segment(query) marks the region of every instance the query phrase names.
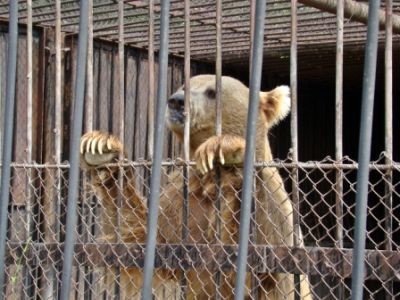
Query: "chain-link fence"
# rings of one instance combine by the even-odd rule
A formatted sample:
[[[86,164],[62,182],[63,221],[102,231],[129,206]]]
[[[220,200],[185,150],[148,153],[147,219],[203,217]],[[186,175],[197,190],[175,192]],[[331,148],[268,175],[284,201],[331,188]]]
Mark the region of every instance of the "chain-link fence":
[[[355,240],[357,181],[358,166],[354,158],[343,157],[343,152],[355,153],[359,145],[350,140],[359,132],[350,128],[351,134],[345,135],[342,125],[347,122],[353,127],[361,81],[363,47],[367,36],[367,17],[362,13],[367,7],[364,3],[354,2],[356,9],[345,7],[321,7],[319,1],[270,0],[265,10],[266,16],[257,17],[256,1],[173,1],[163,14],[171,20],[161,25],[163,1],[91,1],[87,10],[88,48],[87,65],[77,63],[80,1],[16,1],[11,15],[9,0],[0,2],[0,40],[0,120],[11,119],[4,127],[14,124],[14,137],[0,147],[12,153],[11,180],[3,185],[2,211],[8,224],[0,228],[1,242],[6,241],[5,278],[1,296],[7,299],[58,299],[66,291],[64,266],[69,267],[65,239],[73,230],[67,230],[67,218],[77,212],[77,225],[73,224],[75,238],[69,293],[69,299],[140,299],[145,273],[152,270],[144,267],[149,248],[147,226],[154,156],[153,145],[155,122],[157,78],[161,78],[168,96],[184,83],[188,84],[190,75],[215,72],[218,83],[224,58],[224,71],[246,82],[250,55],[255,42],[256,24],[266,30],[259,43],[265,59],[268,72],[264,86],[290,83],[292,91],[292,127],[270,145],[281,153],[291,149],[287,159],[255,163],[251,203],[249,245],[245,275],[245,294],[248,299],[347,299],[355,292],[351,288]],[[233,299],[237,288],[239,245],[243,193],[243,166],[217,166],[204,176],[188,158],[178,160],[186,146],[169,133],[161,152],[172,160],[162,161],[160,200],[154,262],[153,293],[156,299]],[[399,127],[389,121],[398,113],[398,106],[392,111],[391,63],[391,41],[398,41],[400,2],[388,0],[376,9],[386,30],[375,33],[386,53],[386,66],[377,70],[383,79],[383,71],[387,77],[377,93],[385,92],[386,113],[381,115],[374,135],[385,136],[385,142],[373,148],[375,153],[385,150],[369,167],[367,225],[362,235],[366,237],[364,299],[400,299],[400,173],[397,152],[393,153],[393,134]],[[128,160],[95,168],[85,167],[81,173],[76,207],[67,214],[70,185],[68,180],[71,158],[75,152],[69,149],[71,127],[80,121],[72,116],[76,106],[74,86],[86,84],[84,129],[110,131],[123,139]],[[336,89],[336,99],[319,104],[320,121],[330,120],[318,130],[299,125],[296,120],[312,118],[315,112],[307,112],[307,98],[321,99],[333,95],[321,82]],[[17,53],[15,97],[11,95],[7,82],[11,54]],[[319,158],[335,151],[335,157],[311,162],[302,161],[301,151],[315,152],[318,147]],[[298,148],[298,138],[318,132],[313,142]],[[17,31],[18,46],[6,53]],[[170,37],[161,42],[166,24],[170,26]],[[13,102],[15,98],[15,111],[6,111],[4,103]],[[86,67],[88,76],[83,81],[77,78]],[[350,14],[361,24],[342,20]],[[7,33],[16,21],[25,23]],[[313,77],[315,86],[302,90]],[[168,49],[164,59],[154,53]],[[222,86],[216,82],[215,99]],[[3,162],[2,175],[9,165]],[[335,145],[329,140],[335,134]],[[297,60],[300,68],[298,83]],[[41,25],[32,30],[32,24]],[[336,71],[335,85],[332,75]]]
[[[350,294],[351,251],[354,233],[354,206],[357,164],[348,158],[340,162],[327,159],[323,161],[294,164],[289,160],[258,164],[254,172],[255,181],[246,285],[250,299],[260,299],[262,294],[273,286],[278,287],[279,296],[288,299],[295,293],[294,285],[288,290],[284,280],[294,281],[293,274],[302,274],[298,279],[308,283],[299,289],[308,289],[315,299],[347,299]],[[220,169],[222,194],[219,201],[214,201],[218,186],[206,178],[216,178],[215,170],[204,178],[191,166],[189,182],[189,201],[184,201],[183,162],[171,161],[163,163],[163,180],[158,227],[154,282],[154,293],[157,299],[179,299],[183,294],[190,298],[232,299],[234,286],[239,225],[242,168],[224,167]],[[132,299],[140,296],[146,227],[146,212],[151,164],[145,160],[98,168],[89,172],[84,172],[77,209],[79,218],[76,235],[71,297],[82,299],[97,297]],[[56,298],[60,283],[60,275],[63,259],[62,245],[64,234],[68,166],[14,164],[11,188],[12,202],[9,215],[9,235],[7,261],[7,282],[4,296],[8,299],[38,297],[45,299]],[[400,295],[399,276],[399,250],[398,215],[400,199],[398,178],[400,174],[400,164],[393,162],[385,164],[383,158],[370,166],[369,198],[367,240],[365,295],[370,298],[386,295],[395,298]],[[292,183],[291,173],[293,168],[299,168],[299,209],[293,205],[290,192],[284,198]],[[293,247],[293,214],[300,214],[300,226],[305,247]],[[284,182],[273,190],[266,180],[272,180],[278,171],[282,176]],[[261,193],[265,193],[282,203],[261,203]],[[336,175],[343,180],[343,191],[338,195]],[[199,185],[208,182],[208,187]],[[122,180],[117,177],[121,171]],[[398,180],[388,180],[389,176]]]

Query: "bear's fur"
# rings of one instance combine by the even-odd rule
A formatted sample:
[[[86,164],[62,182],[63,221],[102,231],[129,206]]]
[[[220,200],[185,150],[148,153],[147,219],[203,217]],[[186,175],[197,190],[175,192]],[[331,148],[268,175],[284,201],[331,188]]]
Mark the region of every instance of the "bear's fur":
[[[189,235],[186,244],[207,244],[211,243],[238,244],[240,208],[240,194],[242,183],[242,167],[244,156],[249,89],[239,81],[230,77],[222,77],[221,97],[222,105],[222,136],[215,136],[215,75],[199,75],[190,79],[190,145],[191,157],[196,160],[196,171],[190,172],[189,183],[189,216],[188,223]],[[145,243],[147,207],[146,202],[135,189],[135,179],[132,169],[125,170],[124,177],[123,192],[118,192],[118,167],[104,167],[103,164],[117,161],[123,152],[123,146],[116,137],[104,132],[93,131],[84,135],[81,140],[82,165],[84,169],[91,173],[91,182],[103,208],[102,224],[103,240],[108,242]],[[279,245],[293,246],[293,209],[278,171],[274,168],[263,168],[258,171],[256,190],[256,244]],[[169,175],[168,183],[163,187],[160,199],[160,209],[157,238],[158,243],[182,244],[183,175],[179,171]],[[267,136],[269,128],[285,117],[290,110],[289,87],[281,86],[269,92],[260,92],[260,112],[256,123],[256,161],[271,161],[272,156]],[[204,269],[191,269],[185,272],[187,280],[187,299],[214,299],[218,292],[223,299],[233,299],[235,275],[232,271],[221,271],[221,287],[216,292],[215,283],[215,275]],[[289,274],[266,274],[253,274],[259,282],[257,294],[259,299],[294,299],[294,276]],[[161,299],[174,298],[172,294],[179,290],[179,281],[182,275],[179,271],[156,270],[153,282],[155,296]],[[168,101],[167,120],[168,126],[181,141],[184,130],[183,100],[184,91],[182,86]],[[121,289],[128,300],[139,296],[142,283],[141,269],[129,268],[121,271]],[[306,275],[301,276],[301,299],[312,299]],[[220,232],[218,232],[216,218],[217,212],[215,200],[218,193],[218,186],[222,195],[220,203]],[[247,293],[249,293],[251,278],[250,272],[247,277]],[[173,290],[169,296],[160,292],[163,288]],[[121,207],[117,208],[118,193],[122,193]],[[216,170],[218,170],[220,181],[216,182]]]

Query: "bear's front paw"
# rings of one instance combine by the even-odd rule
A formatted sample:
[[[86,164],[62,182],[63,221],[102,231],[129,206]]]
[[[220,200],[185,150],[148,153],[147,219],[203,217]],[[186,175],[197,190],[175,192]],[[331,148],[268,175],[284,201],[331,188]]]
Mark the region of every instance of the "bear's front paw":
[[[117,158],[123,151],[123,147],[121,143],[118,138],[105,132],[97,131],[85,133],[81,138],[80,147],[80,151],[82,155],[85,162],[89,165],[94,166],[98,166],[107,163],[111,162],[115,158]]]
[[[238,136],[228,135],[223,135],[219,137],[215,136],[211,137],[199,146],[194,155],[196,162],[197,169],[203,174],[207,173],[207,172],[212,170],[214,166],[214,161],[218,162],[222,165],[239,165],[243,163],[244,157],[245,145],[245,141],[242,137]]]

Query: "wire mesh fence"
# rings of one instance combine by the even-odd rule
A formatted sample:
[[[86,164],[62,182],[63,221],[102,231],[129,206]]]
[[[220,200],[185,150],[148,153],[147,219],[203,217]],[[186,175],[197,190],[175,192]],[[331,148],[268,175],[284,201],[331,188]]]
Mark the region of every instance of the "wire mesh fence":
[[[228,70],[246,80],[252,38],[255,1],[171,1],[169,54],[174,54],[166,68],[168,75],[160,75],[161,58],[154,59],[154,51],[160,50],[160,13],[162,1],[118,1],[118,15],[116,0],[90,1],[89,34],[107,41],[90,39],[84,125],[87,130],[95,128],[115,133],[124,140],[128,159],[94,168],[83,163],[76,209],[79,223],[74,228],[75,240],[69,299],[139,299],[142,291],[146,250],[147,224],[153,151],[154,110],[155,79],[160,76],[167,83],[168,96],[193,74],[214,72],[212,63],[216,56],[217,78],[221,75],[222,54]],[[343,142],[353,134],[343,135],[342,123],[353,119],[358,103],[346,101],[352,111],[343,107],[343,72],[348,77],[347,86],[359,90],[358,70],[366,35],[366,26],[349,21],[335,23],[335,16],[305,5],[298,5],[296,0],[269,0],[266,11],[265,52],[268,86],[275,84],[277,75],[290,78],[292,91],[292,152],[283,160],[256,163],[251,208],[249,246],[245,284],[245,296],[250,299],[348,299],[351,295],[353,250],[355,238],[357,179],[358,166],[354,160],[343,156]],[[74,122],[74,89],[81,64],[76,66],[77,55],[76,36],[79,32],[79,1],[32,1],[19,1],[18,21],[29,25],[20,25],[18,42],[15,123],[12,164],[9,195],[5,282],[2,288],[2,297],[8,299],[62,299],[65,255],[66,230],[70,165],[61,162],[71,157],[69,132]],[[243,175],[243,166],[217,166],[203,175],[196,163],[176,158],[185,147],[169,134],[163,146],[164,156],[173,158],[162,163],[160,209],[158,220],[153,293],[156,299],[233,299],[237,273]],[[369,167],[367,226],[365,231],[366,241],[364,299],[400,299],[400,229],[400,164],[393,160],[392,131],[399,127],[390,123],[393,113],[390,107],[384,116],[387,127],[376,129],[386,138],[385,145],[376,146],[374,152],[385,150]],[[336,122],[335,158],[309,162],[298,161],[297,115],[304,119],[312,118],[315,112],[305,112],[310,102],[304,101],[306,109],[297,111],[297,85],[302,89],[311,77],[333,78],[332,57],[337,54],[339,58],[336,64],[336,112],[322,112],[328,103],[318,104],[321,121],[327,117]],[[0,52],[0,112],[3,123],[7,58],[9,1],[0,2]],[[387,1],[380,9],[387,8],[386,27],[391,29],[388,16],[399,12],[400,1]],[[321,129],[314,140],[328,145],[333,131]],[[183,68],[181,57],[184,53],[187,60],[196,59]],[[386,33],[387,40],[396,42],[400,36]],[[386,87],[388,104],[392,102],[392,90]],[[308,128],[299,135],[311,135],[317,131]],[[282,147],[287,152],[287,141],[279,137]],[[299,98],[315,98],[302,92]],[[297,82],[297,59],[301,76]],[[351,141],[349,148],[355,149],[359,146]],[[351,73],[342,70],[352,64]],[[316,93],[329,94],[320,87]],[[39,27],[28,33],[33,23]],[[344,30],[344,40],[339,38],[339,32]],[[351,101],[356,97],[351,93],[346,95]],[[387,63],[385,74],[392,72]],[[386,56],[391,65],[391,51]],[[332,47],[337,40],[337,53]],[[377,36],[383,41],[382,30]],[[1,153],[7,145],[0,145]]]
[[[293,274],[302,274],[301,279],[305,282],[300,289],[308,289],[314,299],[342,299],[350,296],[351,252],[354,234],[354,205],[357,163],[347,158],[339,162],[328,158],[322,161],[293,164],[290,160],[258,163],[254,171],[256,182],[254,192],[246,287],[249,299],[259,299],[272,286],[278,287],[279,297],[291,298],[296,290],[283,288],[282,282],[292,279]],[[213,201],[217,187],[207,178],[215,178],[215,170],[203,177],[191,164],[190,172],[188,221],[182,219],[183,197],[183,161],[168,161],[163,163],[160,211],[158,226],[154,282],[153,291],[157,299],[179,299],[184,295],[190,299],[216,298],[229,299],[233,296],[240,210],[241,167],[221,167],[222,195],[220,208]],[[78,299],[97,297],[132,299],[140,296],[146,227],[146,213],[151,163],[144,161],[125,161],[119,164],[108,165],[84,172],[77,209],[79,218],[76,235],[71,297]],[[3,294],[7,299],[37,297],[44,299],[56,298],[59,290],[63,254],[68,165],[13,164],[10,190],[12,199],[9,211],[9,232],[6,275],[7,279]],[[400,203],[399,183],[386,181],[387,171],[392,172],[394,178],[399,178],[400,163],[385,164],[383,155],[380,160],[371,163],[370,170],[367,242],[365,293],[368,299],[386,295],[396,298],[400,293],[398,266],[400,261],[398,251],[400,244],[398,228]],[[291,171],[295,166],[299,171],[300,211],[300,226],[304,245],[293,247],[293,215],[290,190],[291,182]],[[335,191],[335,174],[338,170],[343,177],[342,216],[336,215]],[[273,189],[267,182],[279,172],[284,180]],[[281,202],[261,203],[259,193],[265,193]],[[123,189],[119,187],[118,170],[123,170]],[[338,231],[342,232],[343,248],[338,247]],[[186,223],[188,234],[185,241],[181,236]],[[391,207],[387,207],[387,197],[391,197]],[[186,286],[182,286],[182,278],[186,279]],[[200,184],[209,182],[204,188]],[[392,250],[387,249],[388,242]]]

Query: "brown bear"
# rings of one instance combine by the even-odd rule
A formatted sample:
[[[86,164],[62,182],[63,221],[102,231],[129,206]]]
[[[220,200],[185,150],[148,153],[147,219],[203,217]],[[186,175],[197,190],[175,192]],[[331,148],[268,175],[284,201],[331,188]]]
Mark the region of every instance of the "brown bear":
[[[244,156],[249,90],[244,84],[234,78],[223,76],[221,90],[222,112],[222,136],[215,136],[215,91],[216,79],[214,75],[199,75],[190,79],[190,146],[191,156],[196,162],[196,170],[189,173],[189,207],[187,244],[238,244],[240,208],[240,194],[242,183],[242,168]],[[115,136],[103,132],[95,131],[84,134],[81,139],[82,168],[91,173],[91,184],[102,204],[102,219],[101,223],[104,241],[112,242],[121,241],[125,243],[144,243],[146,234],[146,220],[147,212],[146,201],[135,188],[135,177],[132,169],[124,170],[124,182],[122,191],[118,190],[118,167],[106,167],[105,164],[118,161],[123,153],[123,146]],[[292,204],[285,190],[281,177],[275,168],[267,167],[257,171],[255,206],[255,244],[293,246],[293,211]],[[216,277],[214,273],[204,269],[190,269],[183,274],[178,271],[156,270],[153,281],[154,295],[160,299],[172,299],[179,298],[179,280],[186,275],[188,299],[214,299],[218,293],[222,299],[233,299],[235,276],[234,271],[220,271],[220,286],[216,289]],[[183,174],[177,171],[169,175],[168,183],[163,186],[160,198],[160,209],[157,238],[158,243],[183,244],[181,232],[183,203]],[[281,86],[269,92],[260,92],[260,111],[257,121],[255,160],[260,162],[273,160],[267,136],[269,128],[285,117],[290,109],[289,87]],[[294,276],[290,274],[249,274],[246,281],[247,294],[250,298],[251,276],[257,279],[257,294],[259,299],[294,299]],[[182,141],[184,130],[184,90],[182,86],[169,98],[166,118],[169,129]],[[142,283],[142,274],[140,268],[128,268],[121,271],[121,289],[125,298],[132,299],[139,296]],[[301,284],[301,299],[312,299],[307,276],[300,276]],[[221,198],[218,210],[215,201],[219,190]],[[119,193],[123,196],[117,209]],[[216,173],[217,168],[219,179],[218,185]]]

